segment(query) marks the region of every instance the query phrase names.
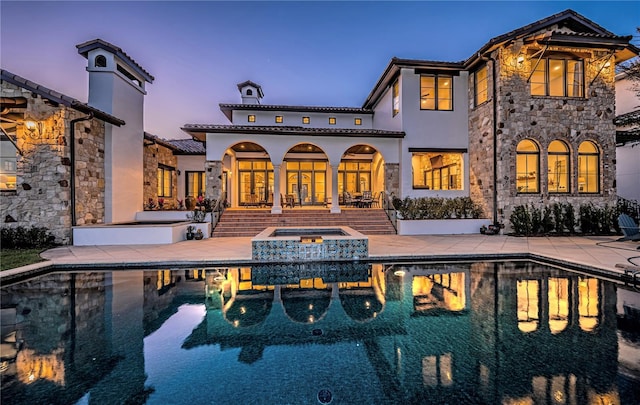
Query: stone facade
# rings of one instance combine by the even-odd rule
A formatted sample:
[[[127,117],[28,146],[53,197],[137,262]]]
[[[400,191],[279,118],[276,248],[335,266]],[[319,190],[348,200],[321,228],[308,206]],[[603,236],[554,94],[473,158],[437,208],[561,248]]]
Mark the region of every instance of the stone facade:
[[[176,169],[177,165],[177,158],[173,153],[173,149],[160,142],[155,142],[145,139],[145,145],[143,155],[144,178],[143,193],[144,198],[142,204],[141,210],[147,208],[147,204],[150,199],[157,203],[158,197],[158,180],[157,171],[160,166],[173,169],[171,189],[171,197],[164,197],[164,209],[176,209],[178,206],[177,173]]]
[[[16,190],[2,191],[1,198],[0,217],[3,227],[47,227],[55,237],[57,243],[65,244],[70,242],[72,229],[70,125],[71,120],[85,117],[86,114],[61,105],[56,105],[19,87],[2,81],[2,97],[24,97],[27,101],[26,108],[12,108],[10,114],[24,116],[24,120],[33,120],[42,125],[32,136],[21,121],[17,124],[15,134],[8,133],[15,141],[21,153],[17,153],[16,170]],[[104,192],[105,182],[104,149],[104,123],[96,119],[87,120],[75,124],[76,205],[76,221],[77,225],[104,223]]]
[[[514,207],[527,204],[533,204],[539,207],[550,205],[559,202],[572,204],[576,209],[582,204],[591,203],[598,206],[611,205],[616,202],[615,175],[615,128],[613,124],[615,97],[613,62],[610,67],[604,67],[609,51],[602,49],[549,46],[544,52],[554,54],[579,55],[584,62],[584,97],[566,97],[534,96],[530,94],[529,78],[539,58],[541,47],[535,44],[525,44],[520,40],[494,50],[488,59],[495,60],[497,87],[495,103],[496,109],[495,135],[496,145],[495,170],[496,176],[497,220],[507,224]],[[483,206],[488,218],[493,218],[494,182],[494,134],[492,61],[487,61],[489,101],[474,107],[474,90],[473,75],[470,75],[469,92],[469,148],[471,197]],[[532,139],[540,148],[540,188],[538,193],[518,193],[516,185],[516,146],[524,139]],[[569,146],[570,187],[568,193],[550,193],[547,186],[548,159],[547,152],[550,142],[560,140]],[[578,193],[578,147],[584,141],[593,141],[599,149],[599,161],[600,181],[598,194]]]

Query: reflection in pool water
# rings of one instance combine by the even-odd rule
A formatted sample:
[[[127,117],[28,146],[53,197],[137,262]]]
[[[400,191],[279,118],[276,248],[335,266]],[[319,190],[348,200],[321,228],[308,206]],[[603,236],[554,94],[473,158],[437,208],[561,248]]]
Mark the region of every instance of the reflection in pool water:
[[[361,263],[168,270],[54,273],[2,288],[2,404],[122,404],[127,403],[168,404],[310,404],[328,401],[334,404],[456,403],[465,404],[555,404],[638,403],[640,368],[635,362],[640,356],[637,322],[619,332],[616,317],[617,294],[625,292],[625,306],[638,308],[638,294],[599,279],[528,262],[490,262],[467,264],[373,264]]]

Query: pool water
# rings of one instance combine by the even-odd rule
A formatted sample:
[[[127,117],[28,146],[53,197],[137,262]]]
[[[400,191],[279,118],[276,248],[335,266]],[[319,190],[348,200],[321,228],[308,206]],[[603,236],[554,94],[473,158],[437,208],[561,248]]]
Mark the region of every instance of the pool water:
[[[2,404],[452,404],[640,404],[640,293],[623,285],[537,263],[516,262],[341,264],[152,270],[82,271],[53,273],[2,287]]]

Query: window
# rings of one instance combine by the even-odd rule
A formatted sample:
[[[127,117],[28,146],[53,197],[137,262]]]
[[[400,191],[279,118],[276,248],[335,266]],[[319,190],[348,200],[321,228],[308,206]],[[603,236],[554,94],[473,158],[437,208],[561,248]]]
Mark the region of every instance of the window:
[[[310,124],[310,117],[302,117],[302,123],[305,124]]]
[[[549,193],[565,193],[570,191],[569,183],[569,176],[570,172],[569,167],[569,150],[566,144],[561,141],[555,140],[550,143],[548,150],[548,176],[547,181]]]
[[[107,65],[107,61],[105,56],[103,55],[97,55],[95,59],[95,67],[106,67]]]
[[[276,116],[275,117],[275,122],[278,123],[283,123],[283,116],[278,115]]]
[[[174,169],[169,167],[163,166],[159,166],[157,172],[157,191],[158,197],[172,197],[172,193],[173,175]]]
[[[0,139],[0,190],[16,190],[17,172],[16,174],[17,153],[17,149],[7,137],[3,136]],[[16,134],[12,134],[13,137]]]
[[[246,95],[249,96],[253,95],[253,93],[252,89],[247,89],[246,91]]]
[[[399,81],[397,81],[393,84],[392,91],[392,115],[395,116],[400,112],[400,107],[399,86]]]
[[[546,96],[571,97],[584,97],[584,76],[583,61],[579,60],[561,59],[543,58],[538,63],[531,77],[530,84],[531,95]]]
[[[415,152],[412,156],[412,166],[413,188],[418,189],[441,190],[463,190],[463,165],[463,154],[458,152],[447,153],[439,152]]]
[[[580,144],[578,151],[578,193],[599,193],[599,151],[597,146],[591,141],[585,141]]]
[[[487,75],[488,69],[486,65],[474,73],[474,105],[477,106],[487,101],[488,99],[488,88]]]
[[[517,145],[516,154],[516,185],[518,193],[539,193],[539,149],[536,143],[530,140],[523,140]]]
[[[191,172],[187,171],[186,174],[186,190],[185,197],[191,197],[196,198],[201,195],[204,196],[206,189],[206,177],[204,171],[199,171]]]
[[[329,117],[329,124],[331,125],[335,125],[336,123],[336,118],[334,117]]]
[[[420,108],[423,110],[452,110],[452,87],[453,77],[451,76],[435,75],[423,75],[420,79]]]
[[[362,125],[362,119],[360,118],[355,118],[354,120],[354,124],[357,125]]]
[[[256,120],[256,116],[252,114],[250,115],[248,115],[248,122],[254,123]]]

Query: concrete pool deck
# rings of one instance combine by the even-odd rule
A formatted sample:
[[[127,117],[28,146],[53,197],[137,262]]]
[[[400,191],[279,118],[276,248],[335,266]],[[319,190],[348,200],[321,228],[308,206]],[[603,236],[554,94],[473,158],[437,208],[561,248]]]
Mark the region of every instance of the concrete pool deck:
[[[427,235],[411,236],[389,235],[369,235],[369,260],[380,261],[471,260],[508,259],[519,257],[547,260],[560,264],[564,263],[618,277],[624,273],[624,269],[615,265],[640,266],[640,253],[637,242],[619,242],[619,236],[565,237],[517,237],[502,235]],[[223,264],[250,264],[252,256],[251,237],[213,238],[158,245],[62,246],[45,251],[40,255],[48,261],[0,272],[0,280],[8,280],[38,272],[50,267],[75,269],[108,268],[118,269],[131,268],[207,267]]]

